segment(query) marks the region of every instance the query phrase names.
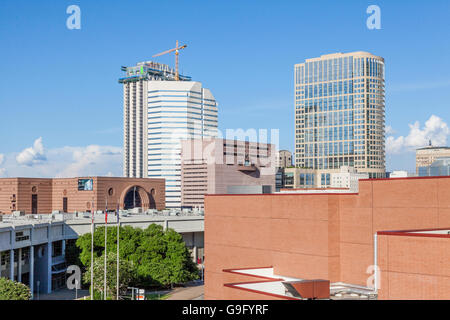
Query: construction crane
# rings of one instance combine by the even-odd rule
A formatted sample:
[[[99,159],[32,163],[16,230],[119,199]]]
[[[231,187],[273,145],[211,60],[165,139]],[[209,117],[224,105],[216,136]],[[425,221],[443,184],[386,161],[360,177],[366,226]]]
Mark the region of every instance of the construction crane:
[[[157,57],[175,51],[175,80],[178,81],[179,81],[178,61],[179,50],[186,48],[187,46],[186,44],[181,46],[178,45],[178,39],[176,42],[176,47],[172,49],[168,50],[152,56],[153,57]]]

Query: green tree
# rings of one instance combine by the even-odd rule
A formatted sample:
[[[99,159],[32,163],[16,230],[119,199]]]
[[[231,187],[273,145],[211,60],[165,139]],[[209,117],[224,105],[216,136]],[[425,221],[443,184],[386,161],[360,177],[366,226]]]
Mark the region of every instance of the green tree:
[[[106,280],[106,284],[107,296],[116,299],[117,287],[117,257],[116,253],[110,252],[107,255],[106,267],[107,265]],[[119,260],[119,295],[125,295],[128,285],[136,278],[135,269],[131,261],[123,260]],[[93,273],[94,271],[94,291],[102,293],[101,294],[102,299],[104,295],[104,256],[94,257]],[[85,283],[90,283],[91,277],[90,268],[88,268],[84,275],[83,279]]]
[[[198,278],[198,270],[190,255],[181,235],[172,229],[164,230],[161,225],[151,224],[147,229],[133,228],[129,226],[120,228],[120,249],[119,256],[121,260],[126,260],[132,262],[135,269],[136,277],[133,282],[134,285],[147,287],[152,286],[169,286],[175,284],[183,283]],[[77,246],[81,249],[80,260],[87,269],[90,264],[91,254],[91,234],[85,234],[77,240]],[[98,227],[94,233],[94,259],[102,255],[104,250],[104,227]],[[117,233],[116,227],[110,227],[107,229],[108,235],[108,252],[116,252],[117,248]]]
[[[31,297],[31,293],[29,287],[22,283],[13,281],[9,279],[2,277],[4,278],[0,278],[0,300],[29,300]]]

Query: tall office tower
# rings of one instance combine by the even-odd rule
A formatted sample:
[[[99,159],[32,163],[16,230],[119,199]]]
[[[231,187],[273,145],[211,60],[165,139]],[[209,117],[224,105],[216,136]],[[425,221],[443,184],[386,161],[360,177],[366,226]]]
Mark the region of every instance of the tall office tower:
[[[385,104],[384,59],[366,52],[354,52],[345,54],[340,53],[325,55],[318,58],[307,59],[304,63],[295,64],[295,126],[296,130],[295,151],[295,159],[297,167],[317,169],[321,174],[324,181],[327,172],[335,172],[344,165],[356,168],[358,172],[368,173],[370,178],[385,177]]]
[[[165,65],[149,61],[140,63],[132,67],[121,67],[127,73],[124,78],[119,79],[119,83],[123,83],[124,106],[124,163],[123,172],[125,177],[133,177],[166,178],[166,208],[181,208],[181,139],[186,139],[206,137],[216,137],[218,128],[218,113],[217,104],[210,90],[203,87],[200,82],[191,81],[190,77],[180,75],[180,81],[175,81],[175,70]]]

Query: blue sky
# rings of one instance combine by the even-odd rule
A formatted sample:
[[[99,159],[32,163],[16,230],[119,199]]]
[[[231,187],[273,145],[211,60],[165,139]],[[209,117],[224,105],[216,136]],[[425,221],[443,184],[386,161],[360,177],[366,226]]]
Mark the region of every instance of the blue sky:
[[[414,169],[414,148],[430,138],[442,144],[447,143],[450,108],[450,1],[231,1],[211,1],[85,0],[81,1],[49,0],[1,0],[0,5],[0,64],[2,76],[0,80],[0,175],[49,175],[68,174],[65,165],[78,167],[71,174],[121,175],[122,117],[122,89],[117,80],[122,74],[119,67],[150,59],[152,55],[173,47],[176,39],[189,46],[180,55],[180,69],[211,89],[219,103],[219,126],[222,131],[228,128],[280,129],[280,148],[294,149],[293,65],[308,58],[335,52],[367,51],[386,58],[386,123],[389,127],[387,169]],[[370,30],[366,28],[367,8],[371,3],[381,7],[381,30]],[[73,4],[81,7],[81,30],[68,30],[66,8]],[[157,58],[161,62],[173,65],[173,54]],[[58,172],[52,172],[51,167],[58,168]]]

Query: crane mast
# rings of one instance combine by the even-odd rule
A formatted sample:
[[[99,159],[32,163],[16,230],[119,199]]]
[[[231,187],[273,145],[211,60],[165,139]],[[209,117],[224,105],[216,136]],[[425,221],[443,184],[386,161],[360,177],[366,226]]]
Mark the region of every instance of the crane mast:
[[[152,56],[152,57],[156,57],[160,56],[173,52],[175,52],[175,80],[178,81],[179,81],[179,50],[186,48],[187,46],[186,44],[181,46],[180,47],[177,39],[175,48],[173,48],[168,50]]]

